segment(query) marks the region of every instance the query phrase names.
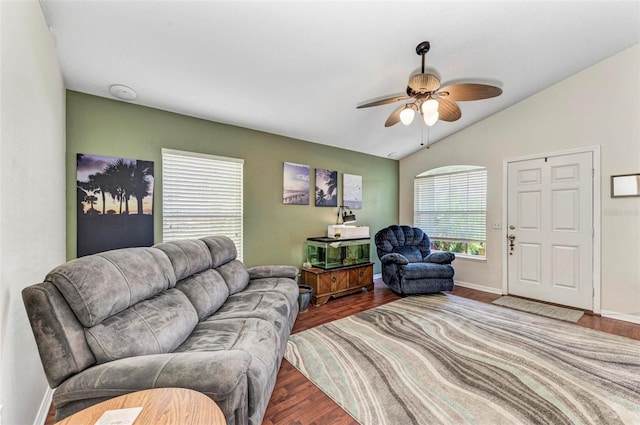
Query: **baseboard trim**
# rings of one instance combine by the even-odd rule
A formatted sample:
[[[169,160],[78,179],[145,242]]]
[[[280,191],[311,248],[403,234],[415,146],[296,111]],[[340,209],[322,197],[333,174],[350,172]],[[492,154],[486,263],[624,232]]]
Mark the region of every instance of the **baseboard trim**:
[[[503,295],[502,290],[502,288],[498,288],[466,282],[455,280],[455,285],[472,289],[490,293],[499,295]]]
[[[54,390],[48,387],[47,388],[42,401],[34,422],[34,425],[44,425],[48,415],[52,402],[52,398]]]
[[[375,279],[382,279],[382,275],[381,273],[379,274],[374,274],[373,277]]]
[[[640,324],[640,316],[636,315],[632,315],[628,314],[605,310],[601,310],[600,314],[603,317],[629,322],[637,324]]]

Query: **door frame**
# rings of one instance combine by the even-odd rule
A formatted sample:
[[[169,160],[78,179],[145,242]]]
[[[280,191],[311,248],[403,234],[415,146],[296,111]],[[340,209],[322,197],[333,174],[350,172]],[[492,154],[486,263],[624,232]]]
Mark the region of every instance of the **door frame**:
[[[588,147],[528,155],[503,159],[502,186],[502,227],[501,231],[502,245],[502,292],[504,295],[508,294],[508,250],[507,237],[508,231],[507,226],[508,208],[508,167],[510,163],[549,157],[560,156],[590,152],[592,153],[593,165],[593,191],[592,195],[593,236],[592,240],[593,248],[592,256],[593,290],[593,314],[601,314],[601,172],[600,145]]]

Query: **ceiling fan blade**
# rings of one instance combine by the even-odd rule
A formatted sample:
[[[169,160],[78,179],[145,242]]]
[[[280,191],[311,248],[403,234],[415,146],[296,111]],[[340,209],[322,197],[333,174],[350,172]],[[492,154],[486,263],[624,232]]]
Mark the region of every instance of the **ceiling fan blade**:
[[[438,110],[439,114],[439,119],[445,121],[452,122],[457,120],[461,118],[461,111],[457,104],[453,101],[448,98],[439,98],[437,100],[439,104]]]
[[[405,95],[401,95],[399,96],[395,96],[383,99],[368,103],[360,105],[356,107],[357,109],[383,105],[400,101],[409,99],[411,98]]]
[[[390,127],[400,122],[400,114],[403,109],[405,109],[405,105],[403,105],[392,113],[388,118],[385,123],[385,127]]]
[[[437,92],[444,97],[444,92],[447,92],[446,98],[455,101],[468,101],[485,99],[498,96],[503,93],[501,88],[489,85],[469,83],[464,83],[460,84],[455,84],[443,87]]]

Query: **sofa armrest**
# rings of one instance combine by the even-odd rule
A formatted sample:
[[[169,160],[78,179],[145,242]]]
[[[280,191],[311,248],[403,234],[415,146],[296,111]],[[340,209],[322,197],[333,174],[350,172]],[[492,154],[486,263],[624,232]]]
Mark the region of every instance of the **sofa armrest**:
[[[249,276],[251,280],[255,279],[275,277],[288,278],[296,280],[299,272],[298,268],[294,266],[282,265],[270,265],[266,266],[258,266],[252,267],[247,269]]]
[[[407,265],[409,262],[407,258],[401,254],[397,253],[392,253],[384,255],[380,258],[380,259],[383,264],[388,264],[390,263],[398,265]]]
[[[449,264],[455,260],[455,254],[451,252],[442,251],[438,252],[433,252],[425,257],[423,261],[428,263],[445,264]]]
[[[238,350],[225,350],[212,352],[190,352],[159,354],[131,357],[105,363],[89,368],[65,381],[56,390],[53,397],[54,404],[61,412],[63,417],[73,413],[79,403],[93,399],[98,401],[140,390],[163,387],[178,387],[192,389],[205,394],[218,403],[227,418],[238,408],[247,408],[247,375],[251,362],[251,354]]]

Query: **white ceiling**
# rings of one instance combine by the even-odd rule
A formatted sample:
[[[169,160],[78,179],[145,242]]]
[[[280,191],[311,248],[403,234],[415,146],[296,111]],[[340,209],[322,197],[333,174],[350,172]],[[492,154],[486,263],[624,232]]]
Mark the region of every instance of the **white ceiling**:
[[[107,87],[118,82],[134,89],[139,96],[132,103],[365,153],[399,159],[420,149],[421,139],[433,143],[562,80],[610,56],[640,42],[640,1],[525,1],[471,2],[449,1],[147,1],[40,1],[55,40],[67,89],[112,98]],[[396,94],[403,94],[410,76],[420,70],[420,58],[415,51],[417,43],[431,41],[431,49],[426,58],[426,66],[441,77],[443,85],[452,82],[482,82],[500,86],[504,92],[499,98],[460,103],[462,118],[455,123],[441,122],[428,129],[417,119],[409,126],[383,127],[387,117],[399,104],[357,109],[358,104]],[[608,89],[606,80],[592,90],[596,101],[598,91]]]

